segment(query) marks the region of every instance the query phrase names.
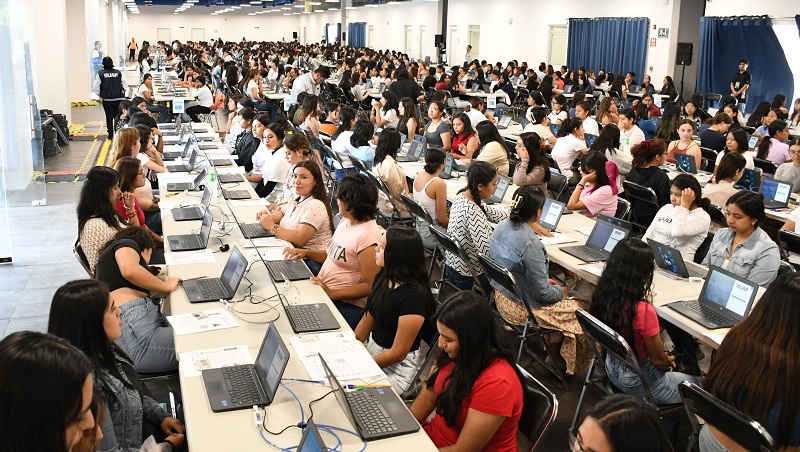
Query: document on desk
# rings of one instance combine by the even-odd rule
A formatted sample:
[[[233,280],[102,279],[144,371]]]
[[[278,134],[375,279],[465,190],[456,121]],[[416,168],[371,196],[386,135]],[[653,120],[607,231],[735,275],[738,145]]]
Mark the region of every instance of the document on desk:
[[[260,261],[262,257],[266,261],[274,261],[285,260],[286,258],[283,253],[284,253],[284,247],[259,247],[257,252],[255,248],[246,250],[246,256],[249,262]]]
[[[203,249],[203,250],[184,252],[168,252],[164,253],[165,257],[165,262],[167,266],[176,265],[196,264],[205,263],[213,263],[215,260],[211,249]]]
[[[791,209],[787,208],[783,208],[781,209],[776,209],[772,210],[772,209],[768,210],[767,212],[777,217],[785,219],[789,219],[791,215],[792,211]]]
[[[540,236],[541,242],[546,246],[577,242],[577,240],[573,238],[562,233],[552,232],[553,236],[551,237],[544,236]]]
[[[581,269],[587,271],[587,272],[599,277],[601,277],[605,267],[605,262],[589,262],[585,263],[577,264]]]
[[[208,310],[185,314],[176,315],[167,317],[168,322],[172,325],[176,335],[185,335],[222,329],[231,328],[239,326],[237,322],[229,312],[222,308]]]
[[[169,199],[161,199],[158,204],[159,208],[162,210],[170,210],[175,208],[179,208],[195,206],[199,204],[199,199],[188,199],[184,198],[182,199],[173,200]]]
[[[240,244],[246,248],[252,248],[254,245],[259,248],[266,247],[280,247],[281,249],[293,246],[287,241],[283,240],[276,237],[263,237],[254,239],[251,240],[241,240]]]
[[[322,354],[333,372],[342,381],[386,376],[361,343],[357,340],[352,332],[339,331],[298,336],[289,339],[292,345],[312,380],[325,380],[326,376],[319,359],[318,354]]]
[[[216,170],[217,174],[221,175],[228,174],[245,174],[245,168],[241,166],[233,166],[229,167],[222,167],[216,168]]]
[[[263,198],[254,198],[256,199],[244,200],[228,200],[229,204],[233,207],[253,207],[268,206],[268,201]]]
[[[575,231],[580,233],[581,234],[588,236],[590,235],[593,229],[593,227],[577,227],[576,226]]]
[[[180,353],[179,360],[181,374],[187,377],[197,377],[201,376],[203,370],[249,364],[253,363],[254,359],[246,346],[242,345],[213,349],[199,350],[191,352]]]

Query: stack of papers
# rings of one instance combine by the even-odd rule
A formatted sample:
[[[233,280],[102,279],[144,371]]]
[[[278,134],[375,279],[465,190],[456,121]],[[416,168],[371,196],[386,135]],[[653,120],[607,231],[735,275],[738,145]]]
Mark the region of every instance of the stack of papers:
[[[362,343],[357,340],[352,332],[346,331],[311,334],[293,337],[289,340],[312,380],[326,380],[326,376],[318,355],[322,354],[332,371],[338,379],[345,381],[358,379],[385,378],[385,374],[367,351]]]

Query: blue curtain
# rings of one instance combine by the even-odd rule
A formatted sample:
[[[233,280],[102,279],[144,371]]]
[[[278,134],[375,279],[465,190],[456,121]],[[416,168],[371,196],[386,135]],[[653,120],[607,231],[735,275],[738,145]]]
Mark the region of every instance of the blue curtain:
[[[355,22],[348,24],[348,34],[347,38],[348,42],[348,46],[363,47],[367,46],[367,22]]]
[[[796,15],[795,18],[798,28],[799,33],[800,31],[800,15]]]
[[[333,42],[336,43],[340,43],[342,31],[341,23],[337,23],[337,34]]]
[[[645,64],[648,42],[648,35],[649,19],[645,18],[570,18],[568,31],[567,66],[573,68],[582,66],[596,71],[600,69],[617,74],[624,74],[631,71],[637,74],[637,82],[645,73]]]
[[[771,102],[775,94],[782,93],[792,100],[794,83],[793,76],[781,45],[772,27],[771,21],[766,15],[756,17],[702,17],[700,24],[700,41],[698,59],[698,70],[697,91],[701,93],[717,93],[725,96],[730,93],[730,84],[732,77],[738,70],[738,61],[746,58],[749,62],[748,70],[751,75],[751,82],[747,97],[746,112],[752,112],[759,102],[766,100]]]

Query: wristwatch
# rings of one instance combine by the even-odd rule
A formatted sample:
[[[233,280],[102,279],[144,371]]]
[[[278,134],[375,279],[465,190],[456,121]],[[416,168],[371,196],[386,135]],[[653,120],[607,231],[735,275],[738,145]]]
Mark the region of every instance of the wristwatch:
[[[279,226],[276,224],[270,229],[270,233],[273,235],[275,235],[277,230]]]

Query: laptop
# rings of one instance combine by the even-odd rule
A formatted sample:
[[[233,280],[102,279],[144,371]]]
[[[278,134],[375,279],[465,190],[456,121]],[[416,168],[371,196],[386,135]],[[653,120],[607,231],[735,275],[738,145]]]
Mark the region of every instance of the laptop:
[[[169,248],[171,252],[180,251],[188,251],[205,249],[208,243],[213,220],[210,210],[206,209],[203,219],[201,229],[199,234],[172,235],[166,237],[169,244]]]
[[[505,176],[498,175],[498,184],[496,189],[490,198],[484,201],[487,204],[497,204],[502,202],[507,190],[511,184],[511,179]]]
[[[680,172],[692,174],[698,174],[698,169],[696,165],[696,161],[694,157],[690,155],[684,153],[674,152],[673,155],[675,159],[676,165],[676,169]]]
[[[472,93],[477,93],[479,89],[480,85],[476,83],[472,85],[470,91]]]
[[[633,231],[633,225],[631,222],[624,220],[611,216],[600,213],[598,213],[596,220],[598,221],[602,221],[610,223],[631,231]]]
[[[206,278],[194,280],[186,280],[181,283],[190,303],[208,302],[222,300],[229,300],[233,298],[245,274],[248,264],[247,260],[237,247],[233,247],[233,251],[229,257],[219,278]]]
[[[598,137],[597,135],[589,134],[585,134],[584,137],[587,147],[591,147],[597,138]]]
[[[237,223],[237,224],[245,239],[271,237],[274,235],[268,231],[259,223]]]
[[[200,185],[207,175],[207,169],[203,168],[198,174],[193,181],[189,182],[168,183],[166,187],[167,191],[171,191],[173,192],[187,190],[193,191]]]
[[[184,158],[188,155],[191,145],[190,140],[187,140],[184,146],[182,151],[165,151],[162,156],[163,161],[170,161],[175,160],[178,158]]]
[[[234,183],[243,182],[246,180],[242,174],[231,173],[229,174],[217,174],[218,179],[220,183]]]
[[[403,155],[397,155],[397,162],[417,162],[423,154],[423,143],[416,140],[412,140],[409,145],[408,151]]]
[[[655,261],[658,267],[663,270],[674,275],[687,279],[690,277],[705,278],[707,270],[701,266],[695,264],[691,262],[685,262],[680,251],[678,249],[648,238],[648,244],[652,250],[655,256]]]
[[[362,390],[346,392],[322,356],[318,355],[332,390],[339,404],[358,433],[365,441],[375,440],[415,432],[421,428],[403,403],[390,387],[367,387]]]
[[[732,327],[746,317],[750,310],[758,290],[758,285],[720,268],[712,265],[708,272],[698,300],[685,300],[672,303],[665,305],[709,329]]]
[[[758,192],[762,183],[761,174],[757,171],[745,168],[742,175],[735,185],[737,188],[741,188],[747,190]]]
[[[597,221],[592,231],[589,236],[585,245],[569,246],[559,248],[563,251],[585,262],[602,262],[606,261],[609,255],[618,242],[627,237],[631,230],[626,229],[605,221]]]
[[[199,206],[182,208],[171,209],[174,221],[201,220],[209,206],[212,198],[212,190],[205,186]]]
[[[189,172],[193,170],[196,165],[197,157],[198,154],[196,150],[192,150],[189,157],[188,162],[183,164],[169,165],[165,165],[165,169],[169,172]]]
[[[157,128],[161,130],[174,130],[181,126],[180,125],[182,120],[182,115],[178,114],[180,115],[176,115],[176,117],[175,122],[169,123],[161,123],[157,124]]]
[[[383,82],[381,82],[379,88],[379,93],[383,94],[382,93],[386,90],[386,84]]]
[[[323,441],[319,432],[313,420],[310,417],[307,423],[301,439],[296,449],[296,452],[324,452],[329,450]]]
[[[640,91],[640,86],[636,85],[630,85],[628,91],[631,93],[639,93]]]
[[[754,135],[749,135],[748,144],[748,149],[753,150],[751,149],[755,149],[758,143],[759,137]]]
[[[542,215],[538,223],[543,227],[550,231],[555,231],[561,217],[565,210],[565,204],[556,200],[550,198],[546,198],[543,208]]]
[[[313,275],[302,259],[294,259],[290,260],[265,261],[264,263],[274,282],[284,282],[288,279],[290,281],[308,280]]]
[[[234,200],[251,199],[250,191],[242,189],[226,190],[222,190],[223,197],[227,200]]]
[[[763,195],[764,206],[769,209],[776,209],[787,208],[793,188],[793,183],[769,178],[763,178],[759,192]]]
[[[559,125],[555,124],[556,123],[551,123],[549,127],[551,132],[554,136],[558,136],[558,133]]]
[[[566,85],[563,91],[564,94],[568,94],[572,92],[573,88],[574,85]]]
[[[232,166],[236,164],[231,160],[229,159],[213,159],[209,161],[211,162],[211,163],[214,167],[223,166]]]
[[[290,357],[289,351],[274,324],[270,323],[254,364],[241,365],[222,368],[202,370],[202,375],[210,405],[213,412],[223,412],[250,408],[254,405],[269,405],[274,399]]]
[[[452,173],[453,167],[455,163],[454,155],[450,152],[447,152],[445,160],[444,167],[438,176],[443,179],[453,179]]]
[[[168,131],[161,134],[163,138],[165,143],[169,142],[175,144],[175,143],[179,144],[183,142],[183,137],[187,135],[185,134],[186,130],[186,127],[181,127],[173,131]]]
[[[498,129],[507,129],[510,124],[511,120],[511,115],[505,115],[499,119],[497,124],[496,127]]]

